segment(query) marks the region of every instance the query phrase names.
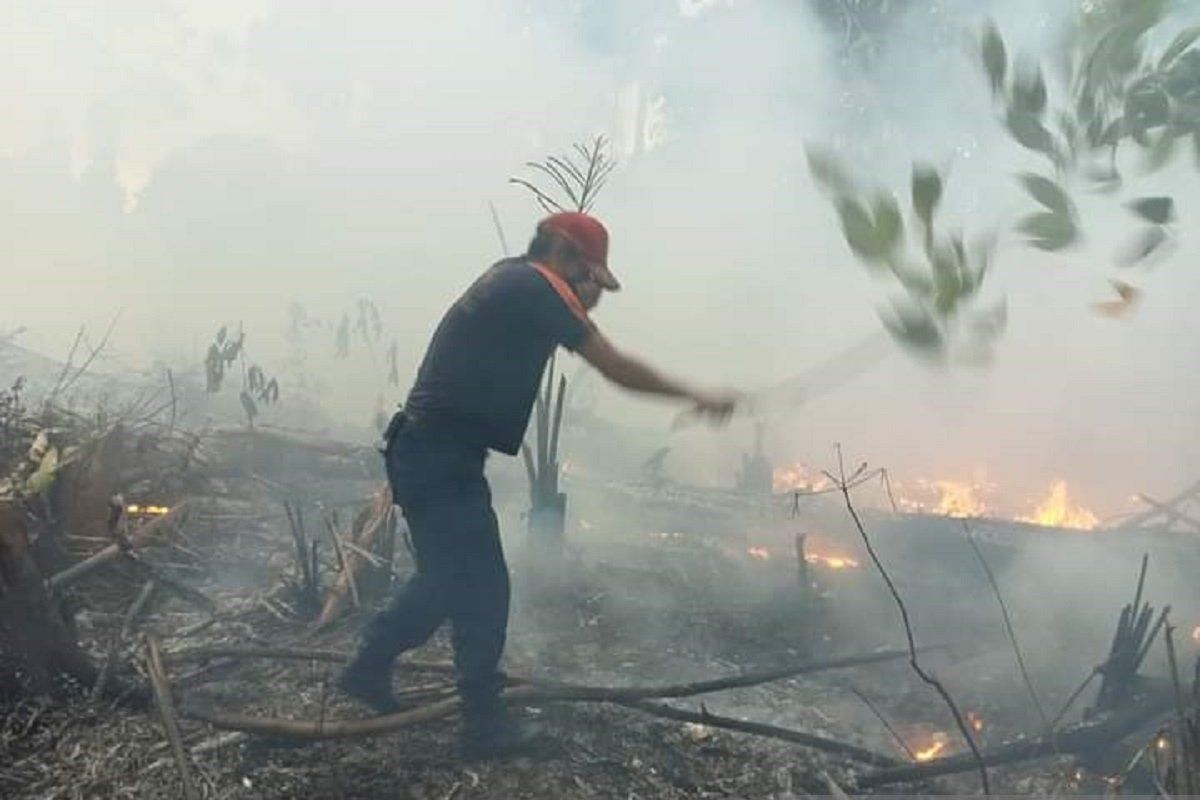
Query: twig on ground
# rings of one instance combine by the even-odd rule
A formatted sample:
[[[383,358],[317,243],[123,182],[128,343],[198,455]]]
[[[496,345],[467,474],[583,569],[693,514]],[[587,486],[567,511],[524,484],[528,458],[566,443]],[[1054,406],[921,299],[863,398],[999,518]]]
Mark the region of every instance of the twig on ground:
[[[940,681],[921,666],[907,607],[890,575],[882,563],[853,504],[850,493],[850,483],[865,471],[866,465],[862,464],[853,476],[847,477],[841,447],[836,445],[839,470],[837,479],[826,473],[839,487],[849,514],[859,533],[870,558],[883,579],[900,613],[909,650],[909,663],[920,679],[935,690],[949,709],[960,732],[969,747],[977,765],[984,794],[991,795],[989,778],[979,748],[963,715],[950,693]]]
[[[152,577],[146,580],[136,599],[130,606],[124,618],[120,634],[121,639],[128,638],[132,631],[133,627],[146,609],[154,595],[157,585],[156,579]]]
[[[1050,729],[1056,728],[1069,711],[1076,701],[1095,678],[1096,676],[1101,674],[1105,665],[1103,664],[1094,668],[1072,693],[1057,714],[1050,722]]]
[[[157,640],[152,636],[146,636],[147,668],[164,731],[169,742],[180,773],[184,797],[188,800],[199,800],[200,796],[195,786],[174,713],[171,692],[163,668]]]
[[[645,700],[618,702],[619,705],[656,716],[683,722],[690,722],[795,743],[820,751],[848,757],[863,763],[879,766],[895,766],[901,763],[891,757],[850,744],[804,732],[771,725],[711,714],[706,710],[695,712]]]
[[[1119,740],[1172,712],[1175,701],[1170,690],[1160,690],[1147,695],[1143,701],[1119,713],[1102,718],[1099,722],[1084,723],[1060,732],[1052,732],[1038,738],[1018,739],[990,748],[978,758],[972,753],[947,757],[917,764],[885,769],[859,778],[855,787],[860,790],[977,770],[979,759],[992,766],[1014,763],[1063,754],[1090,752]]]
[[[851,692],[862,701],[880,722],[900,747],[908,756],[911,761],[917,761],[916,755],[882,712],[870,698],[853,685],[849,686]]]
[[[333,544],[339,569],[346,577],[353,607],[357,609],[361,607],[360,597],[353,569],[346,558],[345,551],[341,538],[337,532],[334,523],[328,516],[323,514],[322,516]]]
[[[962,524],[967,539],[985,573],[1001,611],[1003,622],[1017,662],[1018,667],[1027,690],[1042,722],[1044,728],[1050,728],[1050,723],[1033,683],[1025,662],[1011,619],[1007,606],[995,577],[981,549],[973,536],[973,532],[966,520],[962,520]]]

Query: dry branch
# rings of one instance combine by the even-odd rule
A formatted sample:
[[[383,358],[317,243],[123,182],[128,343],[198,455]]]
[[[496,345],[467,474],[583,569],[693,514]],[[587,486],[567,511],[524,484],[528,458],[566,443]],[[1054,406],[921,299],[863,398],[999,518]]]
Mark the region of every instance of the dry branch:
[[[1036,738],[1015,740],[984,751],[979,755],[984,764],[990,766],[1015,763],[1063,754],[1078,754],[1107,746],[1173,712],[1175,703],[1173,692],[1167,689],[1159,689],[1126,711]],[[857,789],[866,789],[906,782],[922,780],[944,775],[963,773],[977,769],[978,761],[974,755],[969,753],[907,766],[883,770],[864,776],[857,781]]]
[[[963,527],[968,541],[985,573],[1001,612],[1004,625],[1014,653],[1018,668],[1023,679],[1025,686],[1045,728],[1049,730],[1050,722],[1034,686],[1023,656],[1008,609],[995,576],[982,551],[975,539],[968,523],[964,519]]]
[[[804,732],[771,725],[711,714],[705,710],[694,712],[673,707],[665,704],[642,700],[621,702],[619,705],[663,718],[706,725],[799,744],[820,751],[848,757],[860,762],[877,766],[897,766],[900,762],[891,757],[850,744]]]
[[[52,592],[59,592],[101,567],[122,557],[124,550],[123,545],[115,543],[106,547],[89,557],[55,574],[48,579],[48,586]],[[164,538],[181,527],[186,516],[186,505],[180,504],[166,514],[145,523],[137,529],[129,539],[130,546],[135,549],[143,547],[160,538]]]
[[[531,705],[563,701],[598,702],[629,702],[649,699],[686,697],[729,689],[757,685],[809,673],[899,659],[908,656],[907,650],[891,650],[802,663],[779,668],[714,679],[655,687],[590,687],[539,681],[525,683],[519,678],[509,678],[518,685],[506,689],[502,696],[505,703]],[[408,711],[361,720],[294,720],[263,718],[196,707],[187,708],[185,712],[189,717],[223,728],[285,738],[317,739],[362,737],[386,733],[418,723],[449,716],[458,710],[459,699],[453,698]],[[295,651],[286,651],[283,657],[292,658]],[[206,648],[207,653],[220,652],[218,648]]]
[[[359,549],[371,551],[378,536],[387,529],[389,517],[393,512],[390,490],[383,486],[376,494],[371,505],[364,509],[356,521],[351,536],[351,540]],[[345,568],[340,572],[337,580],[327,593],[321,612],[314,624],[316,630],[323,629],[336,619],[343,611],[352,586],[357,587],[357,572],[370,562],[356,554],[347,554]]]
[[[852,502],[850,492],[851,484],[865,472],[867,466],[864,462],[855,474],[847,477],[840,445],[836,449],[839,467],[837,479],[826,473],[835,483],[843,497],[846,508],[862,540],[870,558],[883,579],[900,613],[909,649],[909,664],[921,680],[935,690],[950,711],[961,734],[970,749],[979,772],[984,795],[990,795],[990,780],[977,743],[961,711],[952,696],[941,681],[924,669],[918,658],[918,651],[907,608],[896,585],[880,559]]]

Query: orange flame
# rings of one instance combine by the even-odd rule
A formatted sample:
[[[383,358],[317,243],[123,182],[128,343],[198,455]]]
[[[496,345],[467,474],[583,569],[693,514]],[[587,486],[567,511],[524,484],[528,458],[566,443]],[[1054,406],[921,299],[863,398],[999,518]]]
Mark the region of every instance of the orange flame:
[[[926,747],[914,749],[913,755],[916,761],[920,762],[924,762],[932,760],[942,754],[945,750],[947,746],[947,736],[943,733],[939,732],[934,735],[934,739],[932,743]]]
[[[853,558],[846,556],[828,554],[812,553],[805,554],[805,561],[810,564],[824,566],[834,570],[849,569],[859,568],[859,562]]]
[[[971,518],[984,516],[989,510],[982,496],[991,487],[979,482],[971,482],[948,479],[931,480],[919,479],[916,484],[917,494],[925,497],[900,496],[897,504],[905,511],[916,513],[926,513],[957,518]]]
[[[793,464],[776,467],[773,471],[772,476],[773,490],[777,492],[808,491],[817,491],[833,487],[826,475],[802,463],[797,462]]]
[[[1052,484],[1048,494],[1036,508],[1033,515],[1017,517],[1018,521],[1044,526],[1085,530],[1095,529],[1099,521],[1096,515],[1085,507],[1072,504],[1069,498],[1066,481],[1057,479]]]
[[[967,719],[972,729],[976,733],[981,733],[983,730],[985,725],[983,716],[979,713],[974,711],[968,711],[966,715]]]
[[[172,510],[168,507],[155,505],[148,505],[128,504],[125,509],[126,513],[134,515],[160,516],[168,514]]]
[[[746,553],[753,558],[764,561],[771,559],[771,553],[767,548],[761,547],[749,547]]]

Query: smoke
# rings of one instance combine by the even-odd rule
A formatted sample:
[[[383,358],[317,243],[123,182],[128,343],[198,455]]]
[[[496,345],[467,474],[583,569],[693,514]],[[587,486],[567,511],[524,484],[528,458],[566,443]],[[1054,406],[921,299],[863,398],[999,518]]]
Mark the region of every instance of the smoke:
[[[540,211],[524,192],[505,183],[523,164],[600,132],[610,134],[621,165],[596,207],[613,231],[612,264],[627,289],[603,301],[596,320],[619,343],[693,382],[752,388],[774,384],[877,330],[883,293],[846,250],[829,205],[807,178],[805,142],[833,142],[864,179],[902,191],[912,158],[931,160],[949,174],[946,212],[972,229],[1008,224],[1025,206],[1010,176],[1031,164],[1001,133],[970,51],[972,33],[985,16],[994,16],[1012,47],[1037,58],[1051,53],[1072,5],[1018,0],[894,4],[894,12],[873,22],[866,50],[814,4],[745,0],[722,2],[471,2],[436,5],[293,2],[18,2],[0,41],[10,113],[0,124],[4,208],[6,327],[28,326],[23,342],[46,352],[64,353],[79,323],[100,332],[117,309],[124,311],[104,367],[119,371],[156,360],[197,363],[219,325],[243,323],[253,357],[292,390],[312,391],[332,418],[365,428],[373,411],[400,400],[441,311],[501,250],[487,205],[495,203],[510,250],[521,249]],[[1134,490],[1166,495],[1200,471],[1197,420],[1183,399],[1195,395],[1199,288],[1181,253],[1138,278],[1147,295],[1133,319],[1119,323],[1095,316],[1089,304],[1108,298],[1112,253],[1129,227],[1120,208],[1087,201],[1088,245],[1061,257],[1015,247],[1003,250],[991,292],[1007,297],[1011,320],[992,367],[933,371],[899,353],[842,389],[768,422],[766,442],[773,459],[830,465],[832,441],[900,475],[941,477],[985,472],[1015,498],[1037,497],[1055,477],[1102,515],[1125,508]],[[599,388],[594,407],[598,415],[640,432],[646,455],[670,443],[669,471],[688,480],[727,485],[752,430],[665,432],[672,409]],[[378,306],[385,333],[335,359],[337,326],[364,296]],[[1185,209],[1200,199],[1189,167],[1153,179]],[[400,385],[387,382],[383,351],[395,341]],[[295,308],[311,323],[295,334]]]

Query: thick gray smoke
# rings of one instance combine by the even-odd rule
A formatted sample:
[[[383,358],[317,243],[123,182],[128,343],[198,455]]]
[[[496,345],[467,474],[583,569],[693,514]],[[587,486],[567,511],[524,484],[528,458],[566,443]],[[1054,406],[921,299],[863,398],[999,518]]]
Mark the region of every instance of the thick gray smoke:
[[[220,324],[244,322],[253,356],[290,387],[324,385],[318,399],[331,417],[366,428],[373,411],[399,400],[442,308],[501,251],[487,203],[494,202],[511,250],[521,249],[540,211],[526,193],[505,183],[522,165],[600,132],[611,135],[620,165],[596,208],[614,232],[613,263],[627,290],[604,300],[596,318],[616,341],[695,381],[750,388],[772,384],[877,330],[882,293],[846,250],[830,209],[807,176],[803,145],[812,140],[835,142],[864,177],[901,190],[912,158],[930,159],[951,175],[946,210],[972,228],[1007,224],[1023,206],[1010,174],[1030,166],[1001,133],[970,50],[972,32],[991,14],[1011,44],[1035,57],[1050,52],[1075,4],[1009,0],[893,4],[893,13],[876,22],[870,52],[846,47],[848,33],[812,4],[767,1],[347,3],[334,13],[320,2],[81,2],[17,0],[0,37],[7,113],[0,126],[5,262],[5,329],[25,325],[24,343],[50,353],[64,353],[80,323],[97,332],[121,309],[106,369],[198,360]],[[1138,279],[1147,295],[1133,319],[1117,322],[1095,316],[1089,304],[1107,298],[1121,210],[1097,206],[1086,247],[1056,257],[1013,246],[1002,251],[992,291],[1008,298],[1011,324],[989,369],[934,371],[898,354],[843,389],[768,423],[768,447],[775,460],[830,464],[832,441],[901,475],[969,476],[982,467],[1013,503],[1035,499],[1055,477],[1069,478],[1073,494],[1102,513],[1121,510],[1134,490],[1166,495],[1200,472],[1195,363],[1200,355],[1199,282],[1187,262],[1189,239],[1174,257]],[[726,433],[691,431],[675,436],[671,468],[680,478],[727,485],[751,429],[738,424]],[[596,413],[643,431],[646,455],[667,441],[668,410],[600,389]],[[338,321],[364,296],[376,303],[386,332],[375,352],[357,344],[345,360],[334,359]],[[1193,170],[1178,165],[1158,182],[1186,208],[1200,202]],[[400,386],[387,383],[383,350],[395,339]]]

